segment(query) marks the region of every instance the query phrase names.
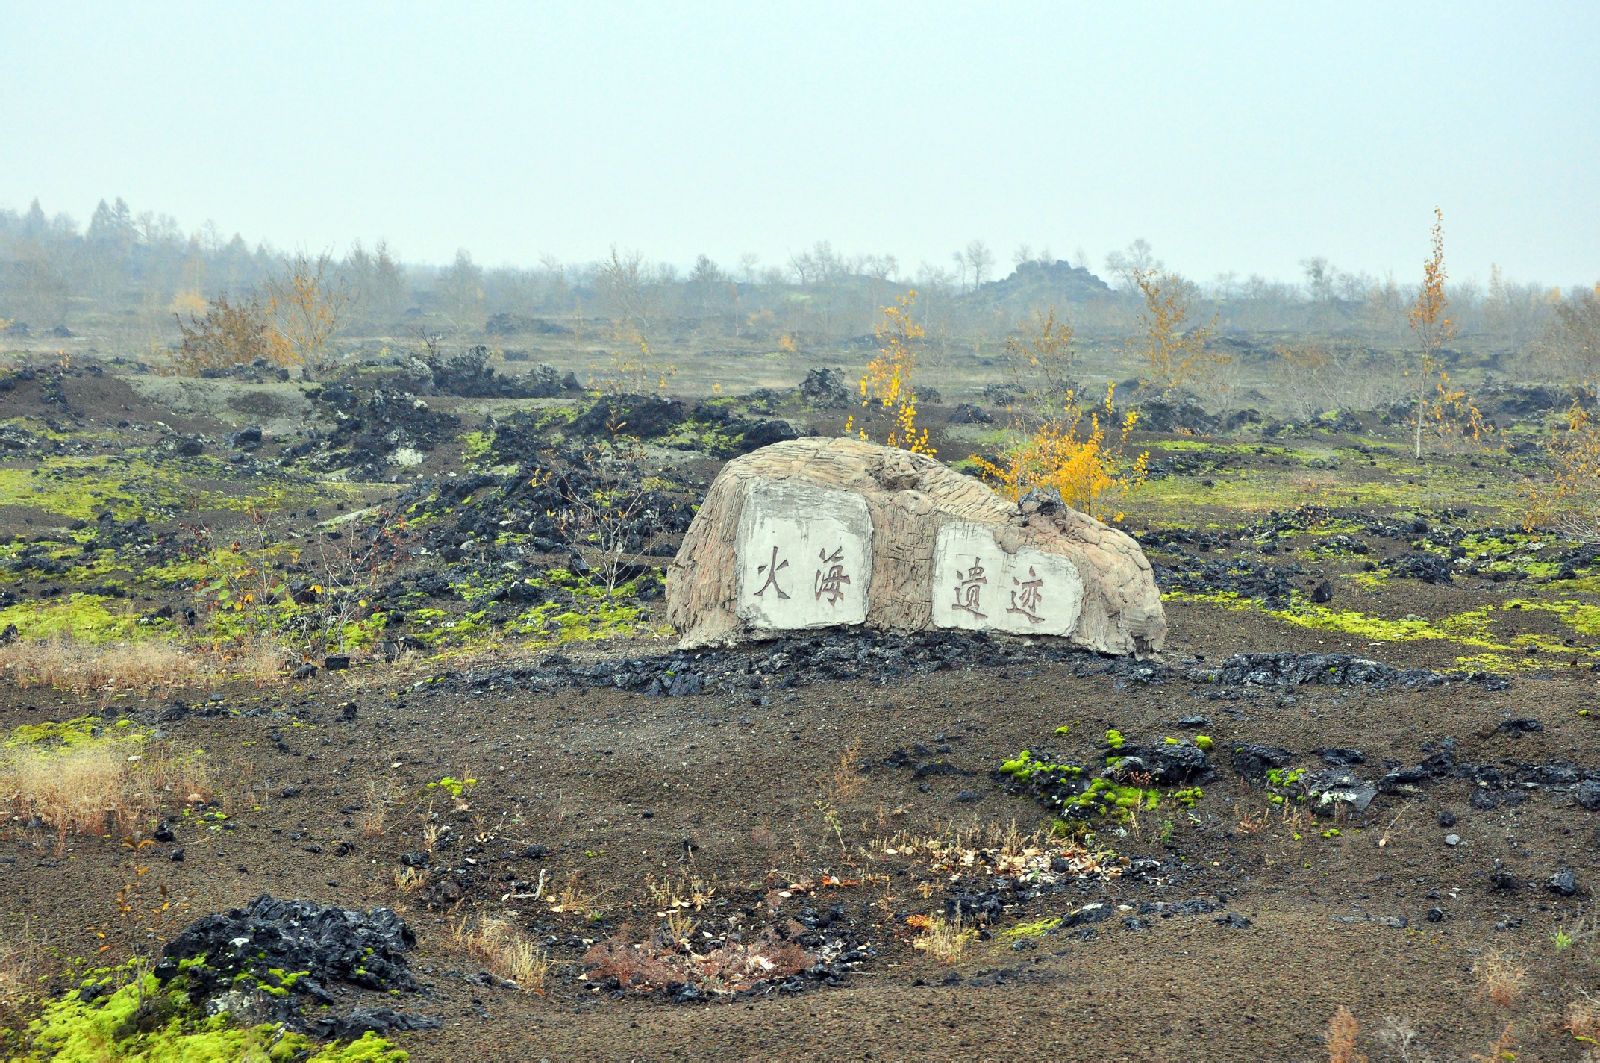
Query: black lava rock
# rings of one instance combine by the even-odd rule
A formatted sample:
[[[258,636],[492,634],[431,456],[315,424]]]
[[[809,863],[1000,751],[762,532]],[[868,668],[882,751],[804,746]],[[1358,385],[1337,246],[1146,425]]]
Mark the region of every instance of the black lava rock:
[[[381,993],[419,990],[404,955],[416,943],[410,928],[387,907],[363,911],[323,905],[307,901],[282,901],[264,893],[246,906],[196,919],[167,944],[153,973],[162,984],[184,977],[192,1001],[204,1008],[212,999],[256,986],[268,987],[253,994],[251,1010],[309,1033],[320,1023],[342,1021],[327,1014],[311,1020],[301,1015],[305,1004],[332,1005],[338,1002],[332,990],[357,988]],[[356,1023],[360,1031],[396,1029],[395,1025],[360,1025],[379,1013],[358,1008],[343,1020]],[[296,974],[291,980],[273,971]],[[201,957],[203,963],[184,964]]]
[[[1240,775],[1250,780],[1255,781],[1265,778],[1269,770],[1286,766],[1292,758],[1292,754],[1287,750],[1280,747],[1253,743],[1246,743],[1234,747],[1232,759],[1233,765]]]

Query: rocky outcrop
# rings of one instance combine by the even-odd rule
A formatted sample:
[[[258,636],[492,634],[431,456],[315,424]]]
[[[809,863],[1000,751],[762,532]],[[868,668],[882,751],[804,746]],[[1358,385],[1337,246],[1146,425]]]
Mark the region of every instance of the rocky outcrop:
[[[843,438],[807,438],[771,445],[729,463],[713,483],[668,572],[668,618],[688,646],[732,642],[795,630],[850,625],[905,631],[957,628],[1059,637],[1100,652],[1145,654],[1161,649],[1167,628],[1153,574],[1140,548],[1129,536],[1065,506],[1047,501],[1010,504],[980,482],[922,455]]]

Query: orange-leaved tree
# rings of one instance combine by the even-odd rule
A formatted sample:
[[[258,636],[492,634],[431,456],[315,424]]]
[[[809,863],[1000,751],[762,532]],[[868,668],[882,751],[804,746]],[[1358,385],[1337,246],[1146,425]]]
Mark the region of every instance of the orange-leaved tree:
[[[183,342],[177,355],[180,371],[191,373],[237,365],[247,365],[259,359],[280,367],[288,367],[300,364],[298,353],[273,326],[267,309],[256,298],[232,303],[226,295],[220,295],[209,302],[204,317],[176,318]]]
[[[1600,423],[1591,411],[1576,402],[1567,412],[1564,425],[1550,436],[1545,445],[1551,468],[1549,482],[1537,482],[1528,489],[1529,505],[1523,521],[1525,529],[1551,528],[1581,542],[1600,543]]]
[[[330,258],[325,254],[312,259],[300,254],[290,261],[287,271],[267,283],[268,300],[267,307],[273,319],[276,330],[294,351],[298,362],[316,367],[321,363],[329,341],[344,321],[350,304],[348,287],[334,276]]]
[[[880,348],[864,370],[858,386],[863,406],[869,409],[875,405],[890,416],[891,422],[884,441],[886,445],[931,456],[936,453],[928,441],[928,431],[917,426],[917,398],[912,381],[917,357],[917,345],[925,336],[925,328],[912,316],[917,296],[916,290],[909,290],[892,305],[881,308],[881,317],[874,331]],[[845,435],[857,434],[864,440],[869,436],[864,428],[857,429],[853,414],[845,424]]]
[[[1216,331],[1216,318],[1200,326],[1190,322],[1196,290],[1193,284],[1175,273],[1162,272],[1153,268],[1134,268],[1129,274],[1145,302],[1140,319],[1142,334],[1131,345],[1133,352],[1142,364],[1141,383],[1158,389],[1164,396],[1195,381],[1206,371],[1227,364],[1228,356],[1209,350],[1209,343]]]
[[[1054,489],[1063,502],[1090,515],[1120,521],[1124,515],[1119,506],[1148,477],[1148,452],[1132,453],[1128,442],[1137,422],[1137,412],[1130,410],[1119,419],[1114,408],[1114,385],[1108,383],[1102,403],[1086,405],[1069,389],[1060,410],[1033,423],[1019,422],[1023,437],[996,461],[975,455],[972,460],[998,492],[1016,502],[1033,489]]]
[[[1463,390],[1452,388],[1441,359],[1442,348],[1457,334],[1455,324],[1448,312],[1449,302],[1445,287],[1447,277],[1442,230],[1442,210],[1436,207],[1431,234],[1431,254],[1424,264],[1423,282],[1408,312],[1408,323],[1419,344],[1420,363],[1414,376],[1413,411],[1414,457],[1421,460],[1424,429],[1430,426],[1445,436],[1456,432],[1474,439],[1480,438],[1484,427],[1481,418]]]

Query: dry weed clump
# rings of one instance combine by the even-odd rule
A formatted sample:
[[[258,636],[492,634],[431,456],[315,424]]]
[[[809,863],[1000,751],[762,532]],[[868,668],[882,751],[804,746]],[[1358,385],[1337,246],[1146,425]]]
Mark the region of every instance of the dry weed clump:
[[[1325,1039],[1330,1063],[1368,1063],[1368,1057],[1357,1049],[1357,1039],[1359,1032],[1359,1023],[1347,1006],[1340,1005],[1329,1020]]]
[[[692,950],[684,927],[662,929],[651,941],[632,944],[609,942],[595,945],[584,955],[585,979],[595,983],[615,982],[623,990],[646,992],[686,986],[709,996],[727,996],[802,974],[818,963],[818,957],[795,943],[781,939],[769,931],[751,942],[723,941],[702,954]]]
[[[1515,1027],[1513,1023],[1508,1022],[1495,1041],[1491,1045],[1487,1054],[1474,1054],[1471,1058],[1474,1063],[1511,1063],[1519,1057],[1516,1050]]]
[[[95,644],[60,637],[43,640],[18,640],[0,647],[0,674],[21,688],[44,687],[65,690],[82,695],[116,689],[143,690],[180,686],[209,680],[217,675],[216,663],[200,653],[174,643],[158,640]]]
[[[363,837],[369,839],[381,838],[386,832],[389,807],[394,797],[392,785],[382,784],[375,780],[368,780],[360,821],[360,830]]]
[[[0,750],[0,798],[18,819],[36,818],[56,831],[60,850],[70,834],[106,836],[113,828],[126,833],[136,832],[158,808],[174,803],[200,804],[210,800],[216,788],[209,765],[196,753],[176,755],[148,748],[141,735],[83,736],[65,741],[54,739],[15,743]]]
[[[40,978],[46,971],[44,943],[35,933],[29,923],[24,921],[17,931],[0,936],[0,1022],[9,1022],[10,1017],[38,991]]]
[[[543,994],[551,965],[548,953],[538,948],[508,920],[499,916],[487,916],[474,921],[463,919],[452,926],[452,938],[457,945],[484,964],[497,977],[514,983],[524,991]]]
[[[1562,1029],[1577,1042],[1585,1046],[1582,1060],[1586,1063],[1597,1063],[1600,1059],[1600,1001],[1586,994],[1580,998],[1569,1002],[1565,1011]]]
[[[1526,968],[1516,963],[1513,958],[1497,949],[1482,956],[1474,965],[1474,973],[1478,976],[1483,994],[1493,1003],[1501,1007],[1510,1007],[1518,998],[1527,973]]]
[[[909,924],[920,927],[920,933],[910,942],[914,948],[924,952],[937,961],[946,965],[953,965],[958,961],[978,934],[977,929],[966,925],[958,915],[955,919],[947,919],[939,915],[912,917]]]

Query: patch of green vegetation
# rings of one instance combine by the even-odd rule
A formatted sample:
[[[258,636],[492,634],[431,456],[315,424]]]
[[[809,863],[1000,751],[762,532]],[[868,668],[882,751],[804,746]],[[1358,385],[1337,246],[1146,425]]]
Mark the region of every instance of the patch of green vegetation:
[[[203,584],[240,575],[248,569],[288,552],[284,546],[260,551],[239,551],[228,548],[219,548],[197,557],[148,568],[141,575],[142,580],[158,586],[166,587]]]
[[[1580,634],[1592,637],[1600,636],[1600,605],[1581,602],[1569,599],[1546,601],[1539,601],[1524,599],[1515,599],[1505,603],[1503,608],[1544,611],[1555,615],[1562,622]]]
[[[493,439],[493,432],[478,430],[463,433],[461,437],[463,460],[469,463],[473,463],[484,457],[490,452]]]
[[[356,1041],[324,1045],[274,1024],[239,1026],[225,1013],[205,1016],[190,1000],[183,974],[162,985],[151,971],[132,966],[93,973],[81,983],[90,993],[75,989],[45,1004],[40,1016],[29,1025],[26,1035],[27,1051],[18,1062],[97,1063],[203,1063],[250,1060],[267,1063],[404,1063],[409,1055],[371,1032]],[[107,993],[107,987],[125,979],[125,984]]]
[[[1125,739],[1121,732],[1114,728],[1108,729],[1105,733],[1104,740],[1107,747],[1113,750],[1121,748],[1125,744]]]
[[[1187,788],[1175,790],[1168,795],[1170,799],[1187,808],[1192,808],[1204,795],[1203,787],[1196,786]]]
[[[246,491],[213,490],[199,486],[201,480],[231,480],[237,475],[229,466],[209,458],[185,459],[181,468],[168,461],[158,465],[145,458],[126,454],[114,456],[51,456],[27,469],[0,468],[0,505],[30,506],[72,520],[90,520],[107,511],[121,521],[138,518],[167,519],[203,510],[224,511],[276,510],[292,502],[317,502],[333,491],[347,492],[351,489],[328,484],[290,488],[278,484]]]
[[[1031,939],[1041,937],[1061,926],[1065,920],[1061,917],[1048,917],[1019,923],[1000,932],[997,936],[1002,940],[1011,941]]]
[[[428,783],[426,789],[448,792],[452,797],[459,800],[465,793],[476,786],[479,781],[475,778],[458,779],[452,776],[446,776],[437,781]]]
[[[24,603],[0,609],[0,630],[14,624],[21,639],[42,640],[62,635],[93,643],[134,640],[171,635],[172,627],[168,621],[147,621],[135,614],[111,610],[107,605],[115,600],[105,595],[74,593],[62,598]]]
[[[103,732],[100,718],[86,715],[63,721],[47,721],[35,724],[22,724],[12,729],[3,740],[4,747],[14,747],[47,745],[65,748],[73,748],[93,742]],[[134,733],[128,720],[119,720],[112,726],[130,735]]]

